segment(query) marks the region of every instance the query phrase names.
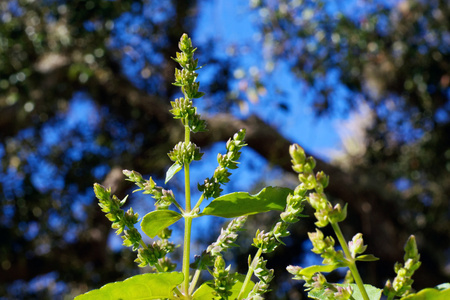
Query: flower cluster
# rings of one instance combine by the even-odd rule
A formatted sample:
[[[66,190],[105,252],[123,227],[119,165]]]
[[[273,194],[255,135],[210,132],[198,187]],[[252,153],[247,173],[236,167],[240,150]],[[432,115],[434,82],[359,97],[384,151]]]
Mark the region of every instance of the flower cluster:
[[[208,246],[206,251],[203,252],[200,256],[196,256],[193,264],[191,264],[191,268],[203,270],[208,269],[208,267],[213,266],[215,259],[230,248],[237,245],[233,242],[235,242],[238,236],[238,232],[241,231],[247,219],[247,216],[242,216],[232,220],[225,229],[221,228],[221,233],[215,242]]]
[[[212,256],[216,256],[234,246],[236,246],[234,243],[238,235],[238,231],[241,231],[244,224],[247,219],[247,216],[242,216],[232,220],[224,231],[222,227],[221,233],[215,242],[208,247],[206,252],[211,253]]]
[[[316,232],[308,233],[309,238],[313,244],[313,248],[311,251],[317,254],[320,254],[323,259],[323,264],[331,265],[346,266],[342,250],[336,251],[334,247],[335,242],[333,238],[329,236],[324,238],[324,234],[318,229],[316,229]]]
[[[155,266],[161,270],[165,272],[169,272],[175,269],[176,265],[169,260],[166,256],[169,253],[173,252],[175,248],[175,245],[169,241],[171,234],[171,230],[166,228],[160,235],[161,239],[152,243],[152,244],[145,247],[139,249],[138,252],[137,258],[135,261],[139,267],[145,267],[146,265]]]
[[[219,297],[216,299],[227,299],[232,294],[231,289],[236,280],[230,272],[231,264],[227,268],[223,258],[221,255],[217,255],[214,264],[214,269],[212,274],[214,278],[213,283],[214,292],[214,296]]]
[[[315,298],[314,291],[324,291],[322,296],[326,299],[349,299],[352,294],[352,288],[348,285],[340,285],[328,283],[322,272],[330,272],[340,267],[348,267],[351,272],[346,274],[346,282],[348,283],[354,279],[364,299],[368,299],[367,293],[364,287],[355,263],[357,261],[374,261],[378,259],[371,254],[367,255],[360,255],[368,248],[363,244],[362,233],[356,234],[351,241],[347,244],[338,223],[344,221],[347,215],[347,204],[342,208],[340,204],[332,206],[325,195],[324,190],[328,185],[330,179],[323,172],[319,172],[314,175],[313,170],[315,166],[315,160],[311,157],[307,158],[303,149],[297,145],[290,146],[290,153],[294,170],[300,174],[298,176],[300,183],[296,190],[300,190],[300,195],[305,195],[309,190],[309,194],[305,197],[307,201],[315,211],[314,215],[318,221],[314,223],[318,227],[324,227],[331,224],[336,235],[343,250],[335,251],[335,241],[331,236],[325,237],[323,233],[318,229],[314,232],[308,234],[313,246],[312,252],[318,254],[323,258],[322,265],[309,267],[304,269],[300,267],[289,266],[287,270],[295,276],[294,279],[302,280],[306,281],[305,286],[311,290],[310,296]]]
[[[200,114],[197,113],[197,108],[193,106],[192,100],[185,98],[178,98],[174,100],[176,101],[171,101],[172,110],[169,111],[174,115],[174,119],[181,119],[183,125],[189,127],[192,132],[201,132],[206,131],[206,122],[200,118]]]
[[[229,182],[229,177],[231,174],[227,169],[236,169],[238,164],[237,160],[239,159],[241,154],[240,149],[246,145],[244,141],[245,135],[245,129],[241,129],[236,133],[234,134],[233,139],[229,139],[226,145],[227,152],[225,155],[219,154],[217,158],[219,165],[215,170],[214,174],[211,178],[207,178],[201,186],[199,183],[198,187],[199,191],[203,192],[205,198],[217,198],[223,190],[220,187],[220,185]]]
[[[106,213],[106,217],[112,222],[112,228],[116,230],[116,234],[120,234],[125,231],[125,228],[133,229],[135,224],[137,223],[138,215],[134,213],[131,207],[126,214],[120,207],[124,205],[126,201],[127,197],[120,201],[115,195],[111,196],[111,188],[108,189],[97,183],[93,185],[95,194],[99,201],[99,205],[104,213]]]
[[[173,251],[175,247],[174,244],[168,241],[170,237],[170,230],[165,229],[161,236],[161,240],[155,242],[151,245],[147,246],[143,241],[141,235],[134,225],[138,222],[138,214],[134,212],[130,207],[125,213],[120,207],[125,204],[126,198],[120,201],[115,195],[111,196],[111,189],[107,189],[96,183],[94,186],[94,192],[99,201],[99,205],[106,216],[112,223],[112,228],[115,229],[117,234],[122,234],[123,246],[132,247],[133,251],[138,251],[136,262],[139,264],[139,267],[144,267],[147,265],[154,266],[158,265],[160,269],[174,270],[175,266],[169,261],[164,259],[166,254]],[[148,182],[144,180],[140,174],[134,171],[125,170],[124,173],[129,179],[137,184],[140,188],[145,190]]]
[[[139,188],[133,192],[144,190],[143,194],[150,194],[156,200],[155,207],[158,209],[167,209],[171,204],[175,202],[175,198],[173,192],[170,190],[166,190],[159,186],[157,186],[151,176],[149,180],[145,180],[140,173],[135,171],[123,170],[123,174],[127,177],[127,180],[135,183]]]
[[[174,149],[170,152],[168,154],[169,157],[172,161],[177,162],[181,165],[185,164],[186,163],[188,164],[195,160],[200,160],[203,154],[203,153],[200,152],[200,148],[195,145],[194,143],[190,142],[187,144],[183,142],[179,142],[179,143],[175,145]]]
[[[251,299],[255,300],[264,299],[262,295],[269,291],[269,284],[274,277],[274,269],[268,269],[266,265],[268,260],[265,260],[260,256],[256,262],[256,266],[254,270],[254,275],[260,280],[255,285],[251,291],[246,299]]]
[[[186,34],[183,34],[179,43],[179,49],[182,51],[176,53],[177,58],[172,58],[181,65],[182,69],[175,69],[175,81],[173,85],[180,86],[185,97],[176,99],[175,101],[171,102],[172,108],[170,111],[174,116],[175,119],[181,119],[183,125],[188,126],[192,132],[206,131],[206,124],[204,120],[201,120],[200,114],[197,113],[197,109],[193,105],[192,99],[203,97],[204,93],[198,91],[199,87],[199,82],[195,82],[198,75],[195,71],[199,69],[198,64],[198,60],[193,58],[194,53],[196,49],[192,47],[192,43]]]
[[[419,268],[421,264],[420,259],[420,255],[418,252],[415,236],[411,235],[405,245],[404,265],[397,262],[394,267],[394,269],[397,275],[394,279],[392,283],[389,279],[385,285],[383,293],[390,299],[394,296],[398,296],[400,297],[405,296],[410,293],[412,287],[413,279],[411,278],[415,271]]]
[[[313,190],[315,191],[310,193],[307,199],[310,204],[316,211],[314,214],[317,220],[316,226],[321,227],[325,227],[329,222],[336,223],[343,221],[346,217],[347,213],[347,205],[342,208],[340,204],[337,204],[333,207],[324,193],[324,189],[328,186],[329,178],[323,171],[319,172],[314,175],[313,171],[315,167],[316,163],[313,157],[306,157],[304,150],[299,145],[293,144],[289,149],[292,161],[294,171],[299,173],[298,177],[300,182],[299,188],[304,194],[309,190]]]
[[[326,277],[322,273],[306,274],[308,275],[303,274],[303,268],[298,266],[288,266],[287,271],[295,276],[294,279],[301,280],[305,280],[305,290],[309,291],[309,295],[312,296],[316,293],[321,293],[321,299],[332,300],[346,300],[351,298],[353,291],[352,287],[350,285],[346,285],[350,280],[347,281],[343,284],[336,284],[327,282]],[[349,277],[351,280],[351,275]]]

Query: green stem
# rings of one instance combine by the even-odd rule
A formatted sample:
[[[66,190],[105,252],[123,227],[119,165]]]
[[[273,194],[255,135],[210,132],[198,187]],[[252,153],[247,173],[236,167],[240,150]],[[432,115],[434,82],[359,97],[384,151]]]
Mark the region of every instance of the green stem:
[[[191,299],[189,291],[189,278],[190,246],[191,231],[192,221],[192,216],[190,216],[191,208],[190,182],[190,172],[189,163],[184,163],[185,187],[185,212],[184,216],[185,224],[184,243],[183,250],[183,259],[182,272],[184,276],[183,288],[185,295],[185,299]],[[187,145],[190,141],[190,131],[189,127],[185,125],[185,142]]]
[[[243,294],[247,287],[247,286],[249,283],[254,272],[254,265],[262,254],[262,249],[260,248],[259,247],[258,251],[249,266],[249,267],[248,271],[242,286],[237,299],[242,299],[244,295]]]
[[[190,241],[191,233],[192,217],[188,216],[185,216],[185,230],[184,241],[183,262],[183,274],[184,276],[183,289],[185,293],[185,299],[190,299],[189,290],[189,273],[190,251]]]
[[[190,284],[189,290],[189,294],[192,294],[194,290],[200,275],[201,271],[200,269],[197,269],[194,274],[194,275]]]
[[[370,300],[370,299],[364,287],[364,284],[358,270],[356,266],[356,263],[354,259],[351,255],[350,251],[347,244],[342,232],[338,224],[339,223],[334,223],[330,222],[331,225],[334,230],[336,235],[343,250],[347,260],[350,264],[349,263],[349,268],[358,287],[364,300]]]
[[[199,199],[193,209],[194,211],[200,206],[204,199],[204,193],[202,193],[201,197]]]

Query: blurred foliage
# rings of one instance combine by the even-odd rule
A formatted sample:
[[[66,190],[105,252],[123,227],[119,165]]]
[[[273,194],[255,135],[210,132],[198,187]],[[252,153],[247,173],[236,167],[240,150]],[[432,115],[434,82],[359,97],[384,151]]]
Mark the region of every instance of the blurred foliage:
[[[400,225],[419,235],[420,246],[444,277],[449,279],[450,249],[450,224],[449,220],[450,170],[450,8],[447,1],[434,0],[430,1],[411,0],[387,1],[351,1],[345,4],[336,2],[299,0],[286,1],[254,0],[250,4],[260,14],[258,25],[261,31],[268,72],[275,70],[277,65],[287,62],[292,73],[317,93],[313,103],[317,115],[351,112],[352,119],[345,123],[350,132],[344,140],[345,151],[335,157],[336,163],[353,174],[358,174],[360,181],[375,185],[387,196],[389,207],[400,212],[398,219]],[[339,93],[343,85],[346,93]],[[346,104],[342,110],[342,98]]]
[[[0,2],[0,225],[2,236],[0,247],[0,294],[13,298],[52,298],[69,292],[73,295],[130,275],[133,258],[129,253],[106,250],[109,225],[93,203],[92,183],[113,174],[116,168],[127,168],[161,175],[169,162],[165,154],[179,137],[171,129],[170,118],[160,112],[175,98],[176,89],[171,85],[174,63],[170,58],[176,52],[178,40],[182,33],[194,31],[201,2],[194,1],[22,0],[5,0]],[[366,122],[351,124],[363,129],[357,140],[358,151],[347,141],[348,151],[336,158],[336,164],[363,183],[375,186],[392,211],[401,211],[397,225],[417,237],[420,251],[425,250],[424,265],[436,270],[428,279],[436,284],[449,277],[450,251],[449,197],[450,193],[450,110],[449,31],[450,9],[446,1],[356,1],[349,4],[325,1],[250,0],[250,6],[259,15],[255,22],[262,37],[263,69],[268,77],[283,63],[314,92],[314,111],[319,115],[340,113],[344,102],[344,113],[365,112],[358,116]],[[199,47],[203,63],[214,70],[203,90],[207,95],[206,106],[218,111],[228,111],[233,104],[233,80],[242,78],[232,71],[236,63],[232,58],[215,55],[214,43],[207,41]],[[267,92],[268,81],[260,72],[237,89],[245,91],[249,85],[256,94],[247,96],[250,103]],[[274,253],[283,267],[291,263],[293,248],[299,249],[302,239],[290,241],[285,252]],[[387,269],[376,275],[379,282],[393,273]],[[91,112],[80,118],[78,111]],[[400,253],[404,240],[398,241]],[[279,108],[289,111],[289,104]]]

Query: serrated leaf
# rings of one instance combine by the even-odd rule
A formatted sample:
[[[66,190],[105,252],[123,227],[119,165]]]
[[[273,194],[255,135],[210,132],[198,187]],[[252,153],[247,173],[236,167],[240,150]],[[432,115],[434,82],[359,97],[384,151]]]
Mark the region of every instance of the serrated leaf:
[[[173,224],[183,217],[181,214],[171,210],[157,210],[152,212],[151,212],[144,216],[141,224],[141,228],[145,234],[152,238],[156,237],[162,230]]]
[[[442,284],[435,288],[427,288],[422,290],[417,293],[403,297],[401,300],[446,300],[450,299],[450,284],[446,283],[448,284]],[[443,287],[447,287],[446,289],[442,289]]]
[[[228,218],[232,218],[246,215],[250,215],[274,210],[283,211],[286,205],[286,199],[291,190],[287,188],[277,187],[270,187],[270,186],[263,189],[255,195],[251,195],[246,192],[237,192],[221,196],[213,200],[203,211],[201,215],[210,215]]]
[[[365,262],[376,261],[380,259],[371,254],[366,254],[368,255],[361,255],[356,257],[356,260],[359,261],[367,261]]]
[[[177,173],[182,169],[183,165],[178,163],[179,162],[175,162],[168,170],[166,173],[165,184]]]
[[[368,284],[364,284],[364,287],[368,295],[370,300],[380,300],[381,296],[382,290]],[[315,290],[317,291],[312,291],[308,293],[308,297],[315,299],[324,300],[327,298],[324,296],[325,290]],[[352,299],[357,300],[364,300],[360,291],[356,284],[350,284],[353,290],[352,297]],[[346,287],[349,285],[347,284],[337,284],[337,286]]]
[[[194,300],[209,300],[214,299],[213,293],[214,289],[209,285],[213,285],[213,281],[212,280],[203,283],[198,289],[194,292],[193,297]],[[235,277],[237,280],[231,289],[232,294],[229,297],[229,299],[237,299],[237,298],[242,287],[243,283],[245,279],[245,276],[241,274],[236,274]],[[251,280],[245,290],[243,294],[245,298],[250,292],[253,288],[255,284]]]
[[[75,297],[75,300],[95,300],[100,299],[104,300],[129,299],[137,299],[141,300],[148,299],[158,299],[163,298],[174,299],[173,290],[176,286],[182,283],[184,277],[182,273],[178,272],[173,272],[169,273],[150,273],[134,276],[122,281],[107,284],[100,288]]]
[[[314,265],[303,269],[298,273],[301,275],[303,275],[309,278],[313,276],[315,273],[319,272],[323,273],[322,272],[328,273],[331,272],[340,267],[339,265]]]

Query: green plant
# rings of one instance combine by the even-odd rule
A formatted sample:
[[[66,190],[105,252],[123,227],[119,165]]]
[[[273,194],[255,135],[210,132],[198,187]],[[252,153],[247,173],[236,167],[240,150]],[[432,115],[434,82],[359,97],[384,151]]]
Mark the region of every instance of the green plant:
[[[184,206],[177,200],[172,192],[157,185],[151,177],[147,180],[136,171],[123,170],[126,179],[138,185],[138,190],[155,198],[155,210],[144,216],[140,225],[143,232],[155,241],[150,244],[146,243],[137,229],[138,215],[131,208],[125,212],[122,208],[127,199],[120,200],[108,189],[98,184],[93,185],[100,207],[123,240],[123,244],[138,252],[136,261],[140,267],[150,266],[154,272],[134,276],[122,282],[111,283],[82,295],[75,299],[263,299],[263,295],[268,291],[270,282],[273,278],[273,270],[268,269],[263,255],[273,251],[282,244],[282,238],[289,235],[288,227],[298,221],[307,202],[316,210],[317,228],[331,225],[343,250],[335,251],[333,237],[325,237],[319,229],[309,235],[314,247],[312,251],[323,256],[323,265],[305,268],[289,266],[288,270],[298,279],[305,280],[311,298],[322,299],[379,299],[382,291],[369,285],[364,285],[356,266],[356,261],[375,261],[375,256],[363,254],[367,246],[363,245],[362,234],[358,234],[347,244],[338,224],[346,218],[347,209],[338,205],[332,206],[323,192],[328,184],[328,176],[321,172],[314,174],[315,160],[311,157],[306,157],[304,150],[294,143],[289,150],[294,170],[299,174],[299,185],[293,190],[280,187],[267,187],[254,195],[244,192],[239,192],[223,195],[221,186],[229,182],[230,171],[237,168],[241,148],[245,146],[245,130],[241,129],[226,144],[226,153],[217,155],[218,165],[211,177],[198,186],[201,195],[195,204],[191,202],[190,164],[203,158],[200,149],[191,140],[191,134],[207,130],[205,124],[192,101],[203,96],[197,81],[198,60],[194,59],[195,49],[185,33],[179,43],[180,51],[174,59],[182,68],[175,70],[175,85],[181,87],[183,97],[171,102],[173,118],[181,120],[185,130],[184,141],[178,143],[168,155],[173,162],[166,174],[166,184],[179,171],[184,170],[185,190]],[[248,274],[233,273],[223,258],[223,253],[232,247],[248,216],[274,210],[281,211],[280,218],[268,232],[257,230],[252,245],[258,249],[254,257],[249,257]],[[192,262],[190,262],[191,230],[193,220],[208,215],[234,219],[221,232],[217,240]],[[388,281],[384,290],[389,299],[408,295],[411,289],[413,272],[421,265],[414,237],[410,237],[406,245],[405,264],[396,264],[395,269],[397,276],[392,283]],[[169,226],[184,219],[184,240],[181,272],[176,271],[176,266],[168,256],[177,247],[170,241],[171,233]],[[340,267],[348,267],[349,271],[344,284],[329,284],[322,273],[332,271]],[[422,292],[425,296],[434,293],[441,296],[449,293],[448,285]],[[208,271],[213,279],[198,285],[201,271]],[[212,199],[204,209],[200,209],[201,202]],[[417,297],[407,299],[422,299],[419,293]]]

